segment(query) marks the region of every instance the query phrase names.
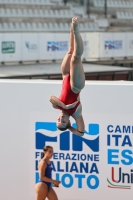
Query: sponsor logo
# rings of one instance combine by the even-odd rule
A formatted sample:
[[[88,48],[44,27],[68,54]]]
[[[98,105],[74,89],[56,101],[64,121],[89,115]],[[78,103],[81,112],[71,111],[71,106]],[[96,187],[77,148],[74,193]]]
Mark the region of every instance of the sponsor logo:
[[[68,49],[68,42],[66,41],[59,41],[55,42],[51,41],[48,41],[47,44],[47,51],[67,51]]]
[[[35,181],[36,183],[39,177],[38,170],[37,166],[42,154],[42,150],[44,146],[49,145],[53,146],[54,150],[54,154],[52,160],[52,166],[55,180],[59,180],[62,182],[62,186],[66,188],[70,188],[74,186],[78,188],[88,187],[90,189],[97,189],[100,183],[99,178],[99,132],[100,134],[99,124],[88,124],[88,131],[85,131],[85,136],[81,137],[71,133],[68,130],[61,133],[57,132],[56,122],[36,122],[35,125]],[[73,128],[77,125],[73,124]]]
[[[34,43],[31,43],[27,41],[25,43],[26,48],[31,52],[34,52],[38,50],[38,45]]]
[[[127,172],[126,167],[127,166],[129,166],[133,164],[133,152],[132,148],[133,144],[132,145],[133,137],[133,126],[129,126],[123,125],[124,126],[116,125],[118,126],[108,125],[107,130],[108,131],[107,138],[107,144],[108,150],[107,148],[108,160],[107,158],[108,165],[111,165],[109,178],[111,179],[107,178],[108,186],[109,188],[126,189],[131,189],[131,184],[133,184],[133,169],[130,169],[129,171],[129,167]]]
[[[14,53],[15,53],[15,42],[13,41],[5,41],[3,42],[2,43],[2,49],[1,50],[3,54]]]
[[[122,171],[122,169],[120,166],[117,170],[116,172],[116,169],[117,168],[112,167],[111,170],[111,181],[108,179],[107,178],[108,183],[108,187],[111,188],[126,189],[131,189],[131,186],[125,185],[120,185],[120,183],[125,184],[129,184],[133,183],[133,170],[132,168],[128,174],[126,171],[126,173]],[[116,179],[115,173],[117,172],[118,175]]]
[[[104,44],[105,51],[106,50],[112,50],[113,49],[118,50],[122,49],[123,45],[123,41],[121,40],[111,40],[113,41],[109,40],[106,40]]]

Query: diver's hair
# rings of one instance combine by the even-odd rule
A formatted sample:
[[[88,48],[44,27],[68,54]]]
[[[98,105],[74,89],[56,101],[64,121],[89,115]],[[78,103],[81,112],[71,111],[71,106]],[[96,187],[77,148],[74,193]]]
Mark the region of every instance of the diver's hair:
[[[45,153],[43,152],[47,152],[49,148],[54,148],[51,146],[46,145],[48,146],[44,146],[43,151],[41,155],[41,158],[43,158]]]
[[[60,131],[64,131],[68,129],[70,126],[68,123],[66,126],[67,127],[61,128],[57,126],[57,127]]]

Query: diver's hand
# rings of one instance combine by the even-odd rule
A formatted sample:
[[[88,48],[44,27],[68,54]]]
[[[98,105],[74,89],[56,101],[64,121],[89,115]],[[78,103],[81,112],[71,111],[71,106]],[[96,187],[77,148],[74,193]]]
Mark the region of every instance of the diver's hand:
[[[59,187],[59,185],[61,182],[57,180],[54,180],[53,183],[55,187]]]
[[[65,109],[69,109],[74,108],[79,101],[77,101],[71,104],[65,105]]]

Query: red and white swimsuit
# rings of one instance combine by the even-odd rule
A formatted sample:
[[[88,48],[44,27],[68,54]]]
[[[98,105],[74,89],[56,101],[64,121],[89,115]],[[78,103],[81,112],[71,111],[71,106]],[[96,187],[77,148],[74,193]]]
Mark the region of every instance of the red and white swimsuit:
[[[59,97],[60,102],[61,101],[66,105],[74,103],[76,100],[77,102],[77,99],[79,95],[79,93],[75,93],[71,90],[70,79],[70,74],[68,74],[64,79],[62,84],[62,88],[61,93]],[[79,101],[74,108],[68,109],[64,109],[58,106],[58,107],[60,110],[64,110],[66,112],[70,115],[73,115],[77,108],[80,103],[80,101]]]

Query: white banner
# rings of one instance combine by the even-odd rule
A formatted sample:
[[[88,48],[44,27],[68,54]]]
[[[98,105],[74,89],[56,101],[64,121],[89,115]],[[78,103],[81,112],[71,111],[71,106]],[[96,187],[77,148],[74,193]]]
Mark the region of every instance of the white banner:
[[[2,47],[2,41],[4,41],[4,35],[2,34],[0,34],[0,62],[3,62],[3,58]]]
[[[127,52],[126,45],[126,33],[113,33],[113,42],[114,54],[114,58],[119,57],[125,57],[126,55],[126,50]]]
[[[58,33],[54,34],[55,41],[54,39],[53,44],[55,47],[55,59],[63,59],[69,48],[69,43],[70,35],[66,33],[61,34],[61,33],[56,34]]]
[[[126,43],[127,47],[126,56],[129,57],[133,57],[133,33],[125,33],[126,35]]]
[[[56,52],[56,46],[54,44],[55,38],[55,34],[53,33],[40,33],[39,36],[39,43],[40,49],[39,60],[52,60],[56,59],[55,50]]]
[[[115,198],[125,200],[126,195],[131,200],[133,188],[132,187],[133,182],[132,167],[133,162],[132,159],[132,153],[133,129],[132,120],[130,115],[116,115],[110,114],[106,115],[90,114],[86,112],[84,114],[84,119],[85,121],[87,134],[82,138],[69,133],[69,131],[65,132],[56,131],[55,119],[57,116],[51,112],[47,113],[45,112],[46,118],[42,112],[38,113],[32,113],[30,123],[31,144],[30,149],[31,155],[30,157],[33,162],[30,167],[31,177],[31,196],[33,193],[34,181],[39,178],[37,167],[39,161],[41,157],[41,153],[44,145],[50,145],[54,148],[53,165],[53,178],[61,181],[60,189],[54,188],[58,195],[59,199],[63,200],[64,199],[73,200],[73,196],[75,200],[88,200],[88,191],[94,200],[98,200],[99,196],[110,200]],[[32,175],[35,174],[35,177]]]
[[[99,55],[100,57],[99,52],[99,33],[87,33],[86,36],[87,41],[89,41],[89,48],[88,53],[89,51],[89,57],[88,55],[89,59],[99,59]]]
[[[132,167],[133,163],[133,108],[132,104],[133,94],[133,82],[124,82],[110,83],[86,82],[86,85],[82,92],[81,99],[83,110],[83,115],[85,123],[85,133],[83,137],[77,136],[68,131],[57,131],[56,124],[56,120],[61,110],[53,109],[49,100],[49,96],[54,95],[59,96],[61,87],[61,81],[46,81],[34,80],[30,81],[13,80],[15,81],[0,80],[0,86],[1,100],[0,109],[1,113],[0,117],[1,137],[0,141],[1,151],[0,150],[1,166],[0,175],[1,179],[0,186],[1,190],[0,195],[0,199],[8,199],[12,200],[17,199],[27,199],[31,200],[35,199],[35,192],[34,188],[38,175],[38,171],[37,167],[44,145],[52,145],[54,149],[54,154],[52,159],[53,163],[52,179],[60,179],[61,183],[59,188],[54,188],[60,200],[88,200],[88,194],[93,200],[106,199],[110,200],[115,199],[126,200],[124,199],[132,200],[133,186],[133,171]],[[10,177],[11,183],[7,193],[7,180],[5,174]],[[22,187],[25,191],[20,194]],[[74,120],[70,118],[72,125]],[[15,187],[16,193],[12,192]],[[6,155],[9,155],[8,160]]]
[[[1,58],[3,59],[0,59],[1,60],[4,62],[8,62],[19,61],[21,60],[21,53],[22,55],[21,46],[21,34],[13,33],[15,34],[9,34],[5,33],[3,34],[2,34],[0,38],[2,39],[0,39],[1,51]]]
[[[22,46],[22,61],[37,61],[39,58],[39,35],[36,33],[23,33],[22,36],[21,44]]]
[[[67,52],[69,47],[69,34],[67,33],[21,33],[14,33],[8,34],[0,34],[0,45],[1,49],[0,56],[0,62],[26,61],[55,60],[62,60]],[[116,58],[133,57],[133,38],[132,33],[101,33],[95,32],[97,33],[81,33],[84,45],[84,51],[82,56],[82,60],[97,60],[107,58]]]
[[[99,40],[100,48],[99,46],[100,50],[100,58],[113,58],[114,56],[114,47],[113,42],[114,44],[113,39],[113,33],[100,33],[100,37]]]
[[[88,59],[89,57],[89,37],[87,37],[87,34],[89,33],[81,33],[82,41],[83,39],[84,50],[82,55],[82,59]]]

